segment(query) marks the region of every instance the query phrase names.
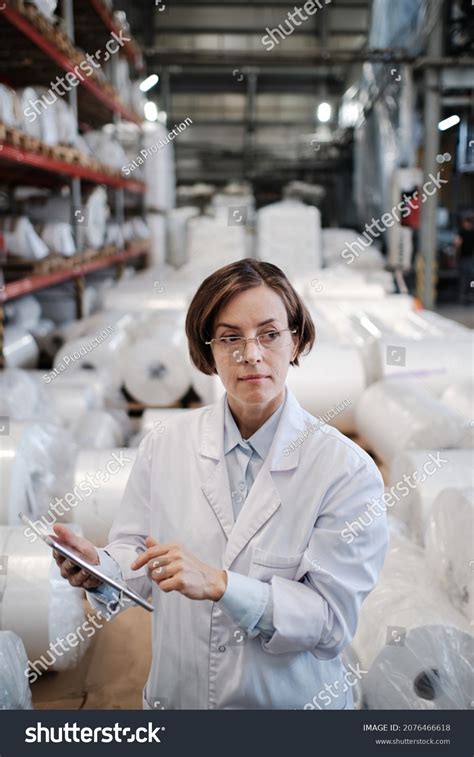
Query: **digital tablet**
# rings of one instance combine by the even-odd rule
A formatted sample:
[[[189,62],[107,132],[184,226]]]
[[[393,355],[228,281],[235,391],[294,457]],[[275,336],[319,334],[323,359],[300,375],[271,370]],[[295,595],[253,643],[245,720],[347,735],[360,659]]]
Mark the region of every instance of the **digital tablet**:
[[[85,570],[93,576],[124,594],[134,602],[150,612],[154,611],[153,606],[144,600],[140,595],[129,588],[125,585],[107,576],[100,570],[99,566],[90,564],[79,555],[57,541],[53,534],[43,534],[25,514],[18,513],[23,522],[32,529],[34,533],[44,541],[49,546],[60,554],[69,559],[72,563]]]

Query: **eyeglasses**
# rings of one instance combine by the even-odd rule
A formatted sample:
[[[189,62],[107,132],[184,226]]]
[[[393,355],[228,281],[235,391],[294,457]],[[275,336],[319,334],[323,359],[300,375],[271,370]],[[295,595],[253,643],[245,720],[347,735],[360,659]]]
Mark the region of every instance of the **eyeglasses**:
[[[274,330],[266,332],[255,337],[247,338],[235,335],[214,338],[209,341],[205,341],[206,345],[214,345],[222,354],[231,355],[238,358],[243,356],[248,342],[255,341],[260,348],[276,351],[290,345],[292,341],[291,335],[296,333],[296,329],[284,329],[279,331]]]

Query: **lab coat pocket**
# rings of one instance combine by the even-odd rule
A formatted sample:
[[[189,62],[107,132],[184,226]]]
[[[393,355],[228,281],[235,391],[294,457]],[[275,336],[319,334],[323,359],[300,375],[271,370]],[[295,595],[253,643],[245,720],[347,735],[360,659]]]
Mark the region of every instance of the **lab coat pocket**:
[[[281,555],[254,547],[252,560],[250,568],[249,576],[256,578],[263,581],[270,581],[275,576],[279,576],[290,580],[294,579],[298,568],[303,558],[304,551],[293,555]]]

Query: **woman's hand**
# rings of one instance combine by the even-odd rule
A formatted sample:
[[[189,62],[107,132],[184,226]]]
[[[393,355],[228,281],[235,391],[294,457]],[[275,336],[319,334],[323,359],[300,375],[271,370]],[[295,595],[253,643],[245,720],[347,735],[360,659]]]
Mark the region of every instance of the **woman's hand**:
[[[59,524],[53,526],[57,541],[61,544],[75,551],[85,560],[91,564],[95,565],[100,563],[98,552],[92,543],[85,539],[77,535],[70,529],[63,525]],[[67,580],[74,587],[81,587],[87,590],[97,588],[102,582],[83,569],[77,566],[69,560],[54,550],[53,551],[53,556],[61,572],[61,576]]]
[[[227,575],[224,570],[215,569],[199,560],[183,547],[177,544],[160,545],[153,537],[147,537],[145,544],[149,548],[132,563],[131,568],[136,570],[147,564],[151,579],[165,592],[178,591],[188,598],[198,600],[209,599],[217,602],[224,594],[227,584]]]

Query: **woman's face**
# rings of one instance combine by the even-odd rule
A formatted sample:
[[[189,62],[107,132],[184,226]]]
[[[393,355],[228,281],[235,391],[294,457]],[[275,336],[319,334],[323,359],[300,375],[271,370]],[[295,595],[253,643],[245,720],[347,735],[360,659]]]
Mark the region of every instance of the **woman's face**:
[[[281,338],[289,342],[283,348],[276,350],[260,348],[256,342],[248,342],[240,354],[236,349],[226,353],[215,341],[212,347],[217,371],[229,395],[241,404],[266,404],[283,392],[290,362],[297,354],[297,337],[285,331]],[[268,286],[263,285],[251,288],[233,297],[219,312],[214,325],[214,337],[234,336],[253,337],[272,331],[280,331],[288,328],[288,320],[285,306],[280,296]],[[251,381],[248,376],[258,376]]]

